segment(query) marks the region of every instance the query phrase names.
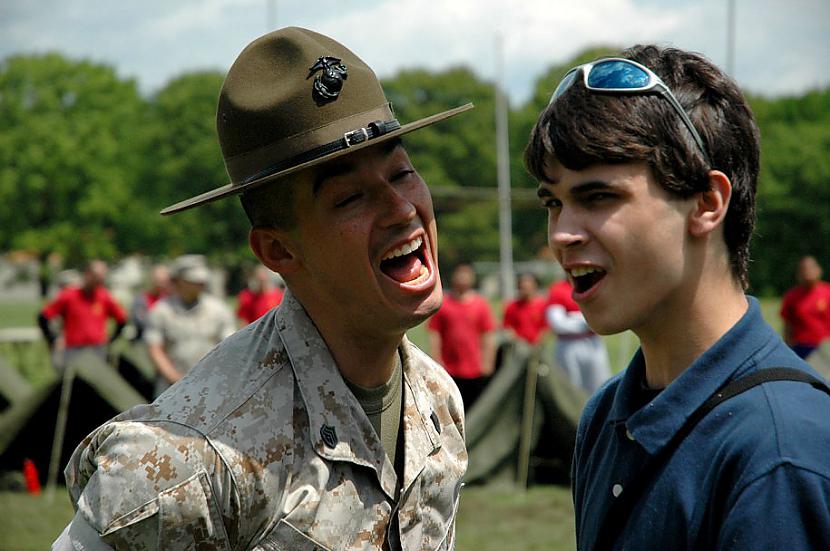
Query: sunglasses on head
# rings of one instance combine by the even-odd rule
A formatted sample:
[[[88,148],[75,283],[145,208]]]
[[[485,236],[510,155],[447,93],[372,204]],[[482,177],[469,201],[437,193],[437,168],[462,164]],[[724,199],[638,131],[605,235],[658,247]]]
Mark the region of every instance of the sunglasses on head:
[[[642,94],[655,92],[667,99],[687,127],[708,165],[712,166],[711,159],[699,134],[684,109],[661,78],[648,68],[634,61],[621,58],[605,58],[580,65],[571,69],[563,78],[552,94],[549,104],[553,103],[571,87],[577,79],[580,72],[583,76],[583,83],[586,89],[596,92],[614,94]]]

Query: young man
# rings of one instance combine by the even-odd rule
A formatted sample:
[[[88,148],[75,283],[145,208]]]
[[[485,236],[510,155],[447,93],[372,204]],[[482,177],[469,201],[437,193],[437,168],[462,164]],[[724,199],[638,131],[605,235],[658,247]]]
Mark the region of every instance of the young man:
[[[399,136],[468,109],[468,105],[402,126],[396,120],[373,71],[348,49],[327,37],[304,29],[284,28],[250,43],[231,67],[218,100],[217,128],[231,184],[165,209],[168,214],[239,192],[252,225],[248,242],[261,263],[282,276],[289,288],[280,306],[219,344],[205,359],[151,405],[132,410],[100,428],[79,446],[66,470],[68,487],[78,512],[56,547],[71,550],[95,541],[122,548],[321,549],[451,549],[454,544],[454,521],[462,476],[467,466],[460,395],[443,369],[405,339],[405,332],[438,310],[442,296],[437,268],[436,229],[429,190],[410,162]]]
[[[103,260],[92,260],[86,265],[80,286],[68,285],[62,289],[56,298],[45,306],[38,316],[38,324],[51,350],[56,346],[59,337],[53,333],[49,321],[59,316],[63,322],[63,343],[65,347],[63,354],[56,355],[58,363],[57,367],[61,369],[69,365],[72,359],[85,350],[90,350],[105,361],[107,344],[119,337],[127,322],[126,313],[110,294],[105,285],[108,268]],[[117,324],[109,339],[107,333],[107,322],[111,317]]]
[[[157,371],[157,375],[154,396],[157,397],[174,383],[180,379],[223,339],[231,335],[236,329],[231,310],[223,301],[205,292],[211,273],[200,255],[185,255],[176,259],[172,266],[172,294],[158,301],[149,314],[144,338],[147,345],[149,355]]]
[[[539,181],[538,193],[548,211],[549,243],[574,286],[573,296],[592,328],[602,335],[633,329],[642,345],[627,369],[603,386],[588,402],[579,426],[572,472],[578,549],[821,549],[830,539],[830,397],[818,379],[815,386],[790,380],[774,380],[718,397],[718,389],[735,380],[757,383],[783,367],[787,378],[818,377],[762,319],[757,300],[746,296],[749,239],[754,225],[754,197],[759,164],[758,130],[744,98],[730,79],[700,55],[646,45],[576,68],[565,77],[537,122],[526,153],[527,166]],[[714,395],[713,401],[727,400],[707,412],[698,408]]]
[[[797,272],[798,285],[787,292],[783,297],[780,314],[784,324],[785,340],[801,358],[806,358],[825,340],[830,338],[830,284],[822,280],[822,268],[813,256],[804,256],[799,260]]]
[[[428,325],[431,353],[433,358],[440,358],[441,363],[457,385],[462,396],[465,410],[469,410],[482,392],[494,370],[495,354],[495,344],[494,337],[495,321],[487,301],[475,291],[476,275],[473,266],[467,263],[461,263],[453,270],[451,278],[451,290],[446,295],[439,311],[429,320]]]
[[[537,345],[546,328],[544,316],[545,304],[545,299],[538,294],[539,282],[535,275],[531,273],[521,273],[517,280],[517,298],[507,303],[504,308],[503,321],[503,327],[512,333],[515,337],[523,340],[532,345]]]

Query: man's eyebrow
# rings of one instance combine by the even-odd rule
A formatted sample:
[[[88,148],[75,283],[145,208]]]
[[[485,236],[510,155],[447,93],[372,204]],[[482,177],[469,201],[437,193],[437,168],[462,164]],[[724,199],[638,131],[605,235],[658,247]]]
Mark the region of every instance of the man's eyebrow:
[[[547,187],[541,186],[537,188],[537,197],[541,198],[545,198],[553,196],[553,194]]]
[[[595,180],[577,184],[570,188],[569,193],[572,195],[583,195],[598,190],[614,189],[616,186],[600,180]]]
[[[348,158],[343,158],[325,164],[318,169],[317,174],[314,179],[312,192],[315,196],[318,195],[321,188],[330,179],[347,174],[355,170],[356,166],[353,160]],[[396,137],[381,144],[381,151],[384,157],[391,155],[398,147],[403,147],[403,142],[400,137]]]

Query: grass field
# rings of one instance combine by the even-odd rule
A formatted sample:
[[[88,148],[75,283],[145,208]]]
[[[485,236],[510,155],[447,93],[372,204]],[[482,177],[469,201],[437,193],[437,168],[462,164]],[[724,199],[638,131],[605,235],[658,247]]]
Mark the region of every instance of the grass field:
[[[463,490],[457,525],[457,551],[543,550],[548,551],[565,551],[574,549],[573,512],[569,490],[560,487],[546,486],[532,488],[526,492],[505,488],[469,487]],[[19,551],[39,551],[47,548],[74,514],[65,491],[59,487],[51,504],[44,495],[38,496],[0,491],[0,550]]]

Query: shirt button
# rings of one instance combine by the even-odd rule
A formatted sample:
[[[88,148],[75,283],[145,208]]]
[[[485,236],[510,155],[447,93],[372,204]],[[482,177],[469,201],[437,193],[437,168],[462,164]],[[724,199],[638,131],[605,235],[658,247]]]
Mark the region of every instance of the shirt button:
[[[630,431],[631,430],[626,429],[625,433],[627,438],[632,441],[636,440],[635,439],[633,435]]]
[[[612,488],[612,493],[614,497],[619,497],[623,490],[623,486],[619,484],[614,484]]]

